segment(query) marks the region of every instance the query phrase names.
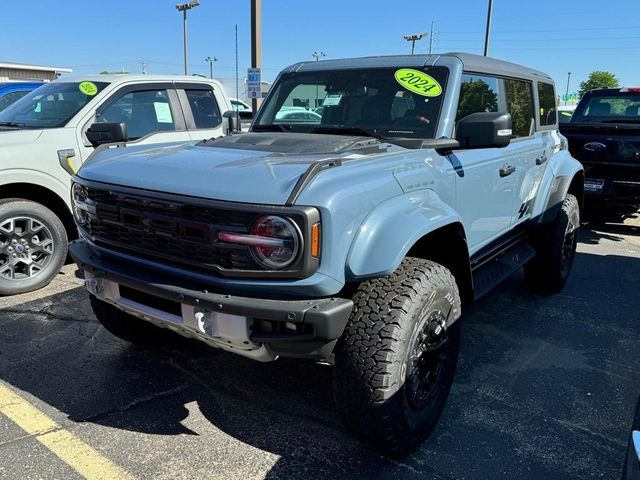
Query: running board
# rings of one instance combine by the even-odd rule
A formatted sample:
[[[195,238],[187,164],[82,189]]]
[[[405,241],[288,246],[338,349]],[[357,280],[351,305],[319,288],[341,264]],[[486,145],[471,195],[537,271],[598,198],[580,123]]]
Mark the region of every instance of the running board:
[[[474,297],[474,301],[483,296],[494,288],[504,280],[522,267],[535,256],[535,251],[528,243],[520,242],[510,247],[495,258],[483,264],[473,271]]]

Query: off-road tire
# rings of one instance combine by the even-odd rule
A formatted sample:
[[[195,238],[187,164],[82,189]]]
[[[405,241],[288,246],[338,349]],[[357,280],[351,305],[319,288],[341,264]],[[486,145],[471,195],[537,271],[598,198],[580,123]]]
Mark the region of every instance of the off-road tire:
[[[524,268],[525,281],[531,289],[540,294],[551,294],[559,292],[565,285],[574,261],[577,243],[577,230],[580,225],[580,210],[578,202],[575,196],[568,193],[556,218],[551,222],[543,226],[532,234],[533,245],[536,251],[536,255]]]
[[[64,226],[60,219],[49,209],[39,203],[24,199],[12,198],[0,200],[0,272],[0,296],[13,295],[35,291],[49,284],[60,271],[66,259],[68,242],[67,234]],[[30,266],[23,262],[14,267],[13,271],[2,270],[4,266],[8,266],[14,254],[23,256],[26,261],[32,262],[32,258],[39,258],[41,263],[38,271],[32,270]],[[26,244],[22,248],[29,245],[30,251],[21,250],[17,253],[14,246],[12,251],[7,250],[12,240],[16,240],[18,231],[23,235],[18,240],[26,240]],[[38,246],[32,239],[36,238],[42,245],[44,240],[51,241],[51,251],[36,253]],[[32,226],[41,230],[32,234],[25,233],[27,219],[33,220]]]
[[[90,294],[90,301],[93,312],[97,319],[105,329],[113,335],[125,341],[138,346],[151,348],[158,347],[166,347],[176,342],[180,342],[182,339],[178,334],[158,326],[129,314],[108,303],[103,301]]]
[[[334,373],[334,395],[337,409],[351,433],[386,456],[400,457],[412,451],[424,441],[435,425],[445,405],[454,376],[459,351],[460,323],[455,321],[461,313],[460,295],[454,277],[448,269],[432,261],[407,257],[392,275],[362,283],[354,295],[354,308],[344,333],[337,344]],[[417,397],[412,388],[417,377],[410,376],[413,370],[412,355],[427,329],[431,340],[446,339],[439,348],[423,357],[424,362],[420,363],[428,372],[433,366],[435,373],[423,377],[431,380],[422,397]],[[437,337],[432,336],[435,324],[447,325]]]

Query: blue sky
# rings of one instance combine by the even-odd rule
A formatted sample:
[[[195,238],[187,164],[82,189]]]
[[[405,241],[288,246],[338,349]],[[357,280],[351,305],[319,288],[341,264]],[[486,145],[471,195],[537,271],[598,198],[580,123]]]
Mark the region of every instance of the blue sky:
[[[142,60],[150,73],[182,73],[182,17],[171,0],[63,0],[32,0],[4,3],[0,20],[0,60],[74,68],[75,74],[93,74],[103,70],[140,72]],[[453,0],[422,2],[363,0],[263,0],[263,79],[272,80],[283,66],[311,57],[312,51],[323,51],[331,58],[385,54],[410,53],[410,45],[402,39],[404,34],[428,31],[434,21],[434,52],[461,51],[482,54],[487,0]],[[605,2],[590,0],[538,0],[534,1],[494,0],[490,55],[543,70],[556,80],[559,93],[564,93],[568,72],[572,71],[570,91],[575,91],[591,70],[607,70],[616,74],[623,85],[640,86],[640,0],[609,0]],[[209,74],[205,56],[217,56],[213,76],[233,77],[235,70],[234,24],[238,25],[240,73],[243,77],[250,62],[250,29],[249,0],[201,0],[201,6],[189,11],[190,73]],[[428,40],[417,43],[417,52],[427,52]]]

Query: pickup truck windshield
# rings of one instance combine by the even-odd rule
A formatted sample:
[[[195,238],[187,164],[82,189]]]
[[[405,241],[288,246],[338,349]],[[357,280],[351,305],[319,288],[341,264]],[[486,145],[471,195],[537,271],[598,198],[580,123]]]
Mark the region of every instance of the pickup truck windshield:
[[[572,117],[571,123],[581,123],[585,122],[594,123],[640,123],[640,92],[620,92],[604,94],[599,94],[595,91],[587,102],[581,102]]]
[[[434,138],[447,81],[448,71],[445,67],[411,68],[396,67],[346,70],[326,70],[286,74],[281,77],[274,87],[253,126],[252,131],[278,130],[295,132],[355,135],[368,135],[380,138]]]
[[[64,83],[55,82],[41,86],[0,112],[0,126],[14,126],[18,128],[55,128],[62,127],[103,89],[109,84],[105,82],[74,82]]]

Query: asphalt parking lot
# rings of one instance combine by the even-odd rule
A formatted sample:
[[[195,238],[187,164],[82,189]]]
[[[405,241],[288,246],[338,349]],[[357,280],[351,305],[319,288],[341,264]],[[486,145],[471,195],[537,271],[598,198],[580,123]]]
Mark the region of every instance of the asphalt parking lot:
[[[638,326],[640,267],[640,218],[605,223],[595,222],[583,228],[572,278],[562,294],[546,298],[529,293],[520,276],[514,276],[464,314],[462,351],[457,376],[445,412],[432,436],[418,452],[402,461],[391,461],[373,453],[348,436],[334,414],[331,395],[331,368],[307,362],[288,360],[262,364],[186,342],[176,349],[157,351],[135,349],[105,332],[92,316],[83,287],[73,265],[67,265],[55,283],[38,293],[0,299],[0,386],[20,396],[20,401],[49,418],[59,429],[107,460],[103,467],[104,479],[123,471],[136,478],[173,479],[294,479],[355,478],[380,479],[552,479],[619,478],[632,415],[640,389],[640,330]],[[26,431],[0,413],[0,479],[83,478],[59,457],[67,446],[47,447],[40,430]]]

